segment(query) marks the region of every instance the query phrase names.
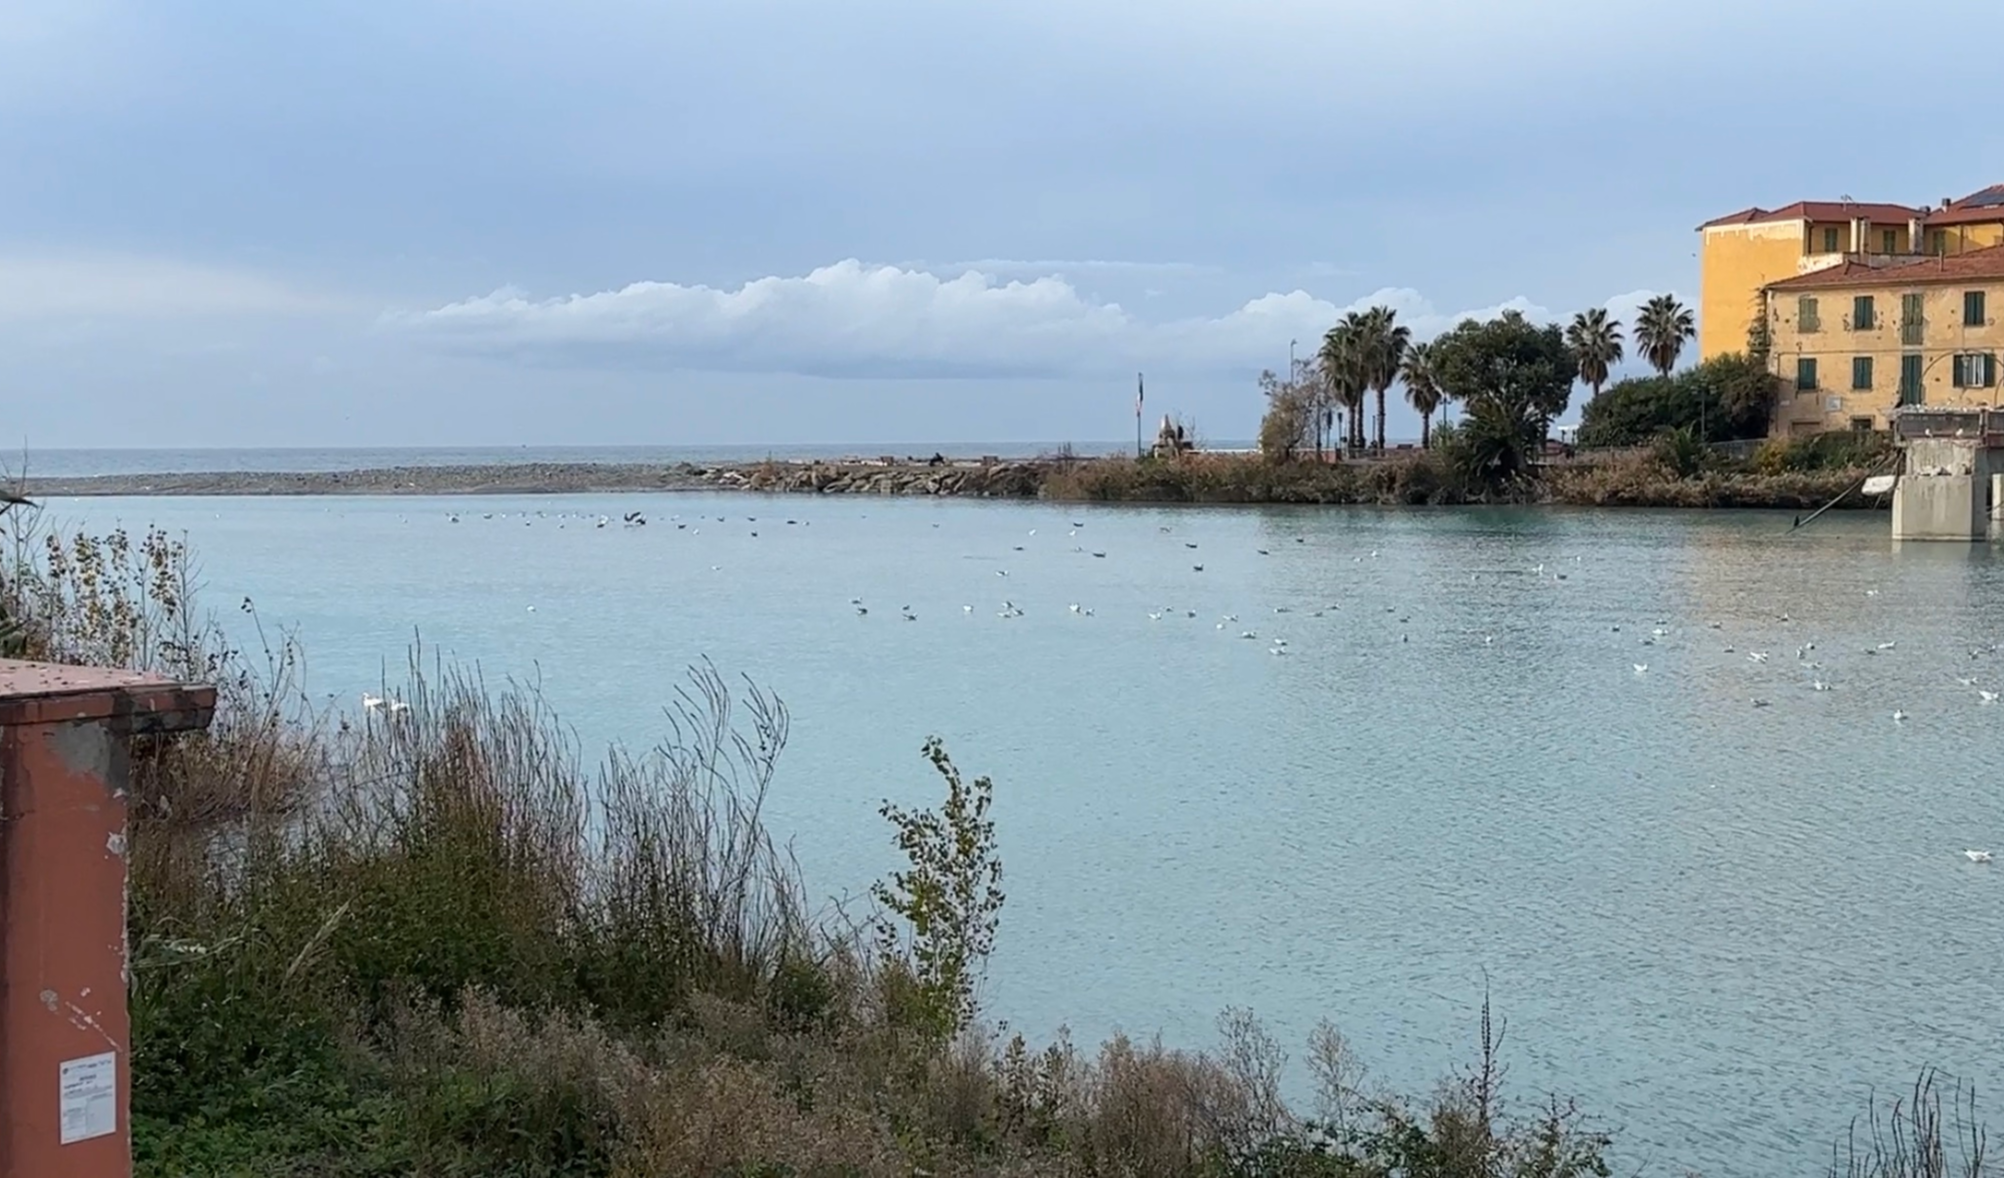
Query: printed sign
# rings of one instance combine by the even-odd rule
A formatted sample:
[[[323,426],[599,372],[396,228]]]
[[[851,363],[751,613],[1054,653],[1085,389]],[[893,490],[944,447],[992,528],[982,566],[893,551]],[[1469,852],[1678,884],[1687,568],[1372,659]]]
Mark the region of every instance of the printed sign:
[[[65,1145],[114,1134],[117,1129],[116,1053],[109,1052],[65,1061],[60,1063],[60,1143]]]

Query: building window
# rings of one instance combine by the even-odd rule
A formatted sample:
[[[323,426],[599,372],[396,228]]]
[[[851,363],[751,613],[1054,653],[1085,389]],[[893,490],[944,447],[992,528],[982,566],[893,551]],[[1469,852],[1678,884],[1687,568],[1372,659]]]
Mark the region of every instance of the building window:
[[[1874,428],[1874,418],[1865,416],[1860,416],[1850,419],[1850,428],[1855,432],[1871,432]]]
[[[1882,253],[1890,255],[1898,252],[1898,231],[1889,229],[1881,232]]]
[[[1820,332],[1820,320],[1818,298],[1804,296],[1798,298],[1798,331],[1805,333]]]
[[[1854,390],[1871,390],[1873,382],[1873,360],[1870,356],[1853,357],[1852,364],[1851,387]]]
[[[1979,290],[1965,292],[1963,306],[1963,322],[1965,326],[1983,326],[1987,323],[1985,291]]]
[[[1796,388],[1800,391],[1814,390],[1818,388],[1817,377],[1817,360],[1813,358],[1798,358],[1797,363]]]
[[[1923,403],[1924,395],[1922,380],[1924,365],[1922,356],[1918,354],[1906,354],[1901,357],[1899,396],[1899,405],[1919,405]]]
[[[1953,358],[1953,385],[1957,388],[1990,388],[1996,383],[1996,356],[1992,353],[1957,354]]]
[[[1856,330],[1873,330],[1876,326],[1874,297],[1870,295],[1855,296],[1852,317],[1852,327]]]
[[[1822,230],[1823,253],[1834,253],[1839,251],[1839,230],[1834,227],[1827,227]]]
[[[1923,341],[1924,307],[1923,294],[1916,292],[1902,295],[1901,318],[1901,341],[1903,345],[1920,345]]]

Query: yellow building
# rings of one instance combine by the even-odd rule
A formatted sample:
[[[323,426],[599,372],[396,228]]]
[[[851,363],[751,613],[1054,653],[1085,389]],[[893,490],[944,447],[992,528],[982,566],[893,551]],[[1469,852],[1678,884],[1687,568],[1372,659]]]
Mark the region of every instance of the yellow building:
[[[1890,204],[1800,201],[1777,210],[1752,208],[1702,224],[1700,260],[1699,359],[1746,350],[1749,327],[1761,312],[1761,292],[1767,285],[1845,263],[1850,258],[1888,259],[1911,254],[1922,234],[1925,210]],[[2004,208],[1997,219],[2004,225]]]
[[[1901,405],[1964,407],[1997,405],[1999,398],[1998,354],[2004,351],[2004,246],[1949,249],[1935,255],[1861,256],[1765,285],[1763,298],[1772,366],[1784,385],[1771,427],[1774,435],[1806,435],[1834,429],[1887,429],[1891,411]],[[1968,219],[1928,228],[2004,227],[2004,209],[1992,220]]]
[[[1995,185],[1958,200],[1943,202],[1940,209],[1925,213],[1923,252],[1935,255],[1950,255],[2004,244],[2004,185]]]

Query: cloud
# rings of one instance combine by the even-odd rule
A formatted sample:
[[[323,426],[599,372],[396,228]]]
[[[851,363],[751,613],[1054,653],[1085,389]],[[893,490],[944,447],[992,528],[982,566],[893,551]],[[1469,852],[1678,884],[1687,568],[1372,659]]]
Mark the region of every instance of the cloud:
[[[1290,339],[1305,353],[1343,313],[1381,304],[1393,307],[1419,338],[1428,338],[1470,316],[1487,317],[1512,308],[1536,319],[1552,319],[1551,311],[1522,296],[1487,307],[1444,314],[1416,290],[1390,287],[1342,304],[1300,290],[1263,294],[1222,315],[1150,322],[1114,302],[1095,301],[1055,274],[1020,281],[970,269],[949,277],[924,270],[862,264],[852,258],[799,277],[765,277],[730,290],[668,282],[639,282],[614,290],[538,300],[513,287],[422,311],[386,313],[383,326],[457,351],[510,356],[523,361],[599,367],[643,366],[842,377],[1061,377],[1155,369],[1242,374],[1264,367],[1283,367]],[[1651,292],[1631,292],[1608,302],[1623,314]]]
[[[211,316],[287,315],[341,309],[342,300],[308,292],[250,271],[146,257],[97,255],[64,257],[36,256],[0,256],[0,320],[55,319],[87,317],[126,318],[181,318]]]

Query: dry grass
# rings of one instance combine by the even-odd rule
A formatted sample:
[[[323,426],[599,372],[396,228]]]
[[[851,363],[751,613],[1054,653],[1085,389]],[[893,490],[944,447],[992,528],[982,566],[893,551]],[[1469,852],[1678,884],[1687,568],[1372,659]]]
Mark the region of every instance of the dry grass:
[[[1243,504],[1436,504],[1466,502],[1461,486],[1437,455],[1419,452],[1369,462],[1273,462],[1254,454],[1192,454],[1173,459],[1100,458],[1060,465],[1044,471],[1040,494],[1047,499],[1078,501]]]

